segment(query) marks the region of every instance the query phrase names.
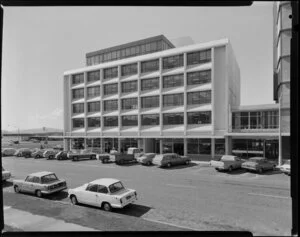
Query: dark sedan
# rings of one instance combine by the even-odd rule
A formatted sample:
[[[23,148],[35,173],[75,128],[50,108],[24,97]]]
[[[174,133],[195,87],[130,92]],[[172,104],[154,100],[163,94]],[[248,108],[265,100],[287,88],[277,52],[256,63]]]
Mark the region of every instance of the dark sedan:
[[[247,161],[243,163],[241,167],[247,170],[259,172],[257,173],[263,173],[263,171],[270,170],[274,170],[276,169],[276,165],[274,162],[270,161],[266,158],[262,157],[252,157]]]

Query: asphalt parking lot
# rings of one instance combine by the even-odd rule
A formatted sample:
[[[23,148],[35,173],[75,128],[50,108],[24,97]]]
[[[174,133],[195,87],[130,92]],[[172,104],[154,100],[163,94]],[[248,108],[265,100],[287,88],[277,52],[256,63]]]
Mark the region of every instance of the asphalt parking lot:
[[[139,200],[134,204],[122,210],[115,210],[111,213],[105,213],[105,215],[113,215],[117,218],[135,218],[139,223],[138,227],[148,231],[146,221],[150,221],[161,225],[168,224],[175,230],[187,229],[196,230],[230,230],[250,231],[255,235],[290,235],[291,220],[290,178],[279,171],[270,171],[262,174],[250,173],[243,170],[236,170],[229,174],[224,172],[218,172],[209,166],[195,163],[185,166],[180,166],[168,168],[159,168],[155,166],[144,166],[137,164],[131,164],[120,166],[113,163],[103,164],[98,160],[84,160],[77,162],[66,160],[62,161],[30,158],[2,157],[3,167],[11,172],[13,176],[10,181],[14,179],[22,179],[31,173],[44,170],[55,172],[58,177],[66,179],[69,188],[74,188],[93,180],[106,177],[120,179],[126,187],[137,190]],[[48,213],[49,217],[59,218],[63,217],[65,221],[74,222],[71,212],[79,212],[71,205],[66,192],[62,192],[58,194],[45,197],[44,201],[48,203],[39,211],[30,200],[37,198],[26,194],[15,194],[12,187],[13,183],[9,182],[3,186],[4,196],[4,205],[34,213]],[[85,210],[91,211],[96,215],[101,216],[105,211],[89,206],[79,206]],[[55,207],[69,210],[52,214],[51,208],[52,203],[63,207]],[[120,225],[118,230],[135,230],[124,224],[123,229]],[[114,230],[114,225],[104,225],[104,230]],[[85,222],[85,226],[97,229],[95,224]],[[22,205],[26,200],[29,205]],[[75,218],[77,223],[81,219]]]

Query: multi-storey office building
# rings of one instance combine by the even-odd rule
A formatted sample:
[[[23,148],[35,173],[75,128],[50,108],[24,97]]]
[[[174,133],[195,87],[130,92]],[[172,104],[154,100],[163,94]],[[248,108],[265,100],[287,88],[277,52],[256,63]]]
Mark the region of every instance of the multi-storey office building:
[[[279,163],[281,163],[281,159],[290,159],[290,43],[292,32],[291,30],[292,26],[290,17],[292,10],[290,1],[280,1],[274,2],[273,9],[273,59],[274,81],[274,99],[279,105],[279,111],[280,115],[279,124]]]
[[[112,55],[112,51],[119,51],[121,58],[128,48],[133,53],[122,59],[116,58],[105,63],[91,58],[92,53],[87,54],[87,64],[95,64],[87,67],[64,72],[64,131],[65,149],[96,147],[101,147],[108,152],[114,147],[120,151],[126,151],[129,146],[137,146],[143,148],[145,152],[165,153],[172,152],[187,155],[194,159],[208,160],[215,156],[232,153],[247,158],[254,156],[263,156],[273,159],[277,159],[279,151],[278,137],[279,131],[279,104],[244,106],[240,106],[240,72],[231,46],[227,38],[202,44],[197,44],[176,48],[163,36],[158,36],[111,48],[98,51],[94,55],[105,52]],[[147,53],[147,48],[151,50],[151,43],[153,48],[160,51]],[[161,47],[157,45],[166,45]]]
[[[160,51],[136,56],[134,53],[129,57],[101,63],[78,69],[68,71],[64,73],[64,130],[65,148],[69,149],[81,147],[101,147],[108,151],[113,147],[121,151],[125,150],[130,146],[142,147],[145,152],[153,152],[157,153],[172,152],[188,155],[195,159],[209,159],[216,154],[230,153],[230,142],[225,135],[228,131],[230,108],[240,104],[240,72],[230,43],[228,39],[221,40],[175,48],[166,49],[160,46]],[[112,49],[122,52],[129,44]],[[139,47],[138,52],[149,47],[141,45],[139,40]],[[137,46],[130,43],[130,48]],[[165,41],[165,36],[160,38]],[[144,44],[150,44],[146,40]],[[87,58],[89,64],[91,59]]]

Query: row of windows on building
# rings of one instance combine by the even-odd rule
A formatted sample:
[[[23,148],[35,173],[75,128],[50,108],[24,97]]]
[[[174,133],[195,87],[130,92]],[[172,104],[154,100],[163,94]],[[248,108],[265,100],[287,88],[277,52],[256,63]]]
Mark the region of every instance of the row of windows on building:
[[[187,66],[206,63],[211,61],[211,50],[198,51],[198,52],[187,53]],[[162,68],[163,70],[167,69],[171,69],[184,66],[183,54],[179,54],[181,55],[177,55],[163,58],[162,61]],[[141,62],[141,73],[145,73],[157,71],[159,70],[159,59],[154,59],[156,60],[152,60]],[[134,75],[138,73],[138,63],[132,63],[131,64],[123,65],[121,67],[121,76],[125,76]],[[107,79],[114,78],[118,77],[118,66],[114,67],[108,68],[103,69],[103,79]],[[100,80],[100,70],[95,71],[87,72],[87,82],[91,82],[95,81]],[[81,74],[76,74],[72,75],[72,85],[80,84],[84,82],[84,73],[79,73]]]
[[[199,71],[187,73],[186,81],[187,79],[187,85],[194,85],[210,83],[211,81],[211,70],[207,70],[203,71]],[[184,74],[175,74],[177,75],[164,76],[162,79],[162,84],[163,88],[179,87],[184,85]],[[154,78],[142,79],[140,87],[141,87],[141,91],[152,90],[159,89],[159,76]],[[127,93],[134,92],[138,91],[138,80],[133,80],[135,81],[123,82],[121,84],[121,93]],[[118,83],[114,83],[108,84],[103,85],[103,91],[104,95],[110,95],[118,93]],[[87,98],[95,97],[100,96],[100,86],[95,86],[86,88],[87,94]],[[72,98],[75,99],[84,98],[84,88],[77,89],[72,89]]]
[[[209,90],[207,91],[203,91],[191,92],[187,93],[187,105],[194,105],[211,104],[211,91]],[[162,100],[163,107],[176,106],[180,106],[184,105],[184,96],[183,92],[178,94],[173,94],[163,95]],[[160,107],[160,99],[158,94],[157,96],[153,96],[143,97],[140,98],[141,106],[142,109],[149,108],[155,108]],[[138,97],[131,98],[121,99],[121,109],[124,110],[138,109]],[[118,103],[119,105],[118,98],[114,100],[107,100],[103,101],[103,105],[104,111],[111,111],[118,110]],[[100,107],[100,101],[94,102],[87,102],[87,112],[100,112],[101,108]],[[77,103],[72,105],[72,110],[73,114],[80,113],[84,113],[84,103]]]
[[[142,55],[155,52],[160,51],[171,48],[166,42],[159,40],[160,41],[149,42],[149,43],[137,45],[117,50],[111,51],[112,52],[101,53],[97,55],[87,57],[87,66],[94,65],[102,63],[121,59],[135,56]]]
[[[187,112],[187,124],[211,124],[211,111],[203,111],[199,112]],[[168,113],[163,115],[163,125],[184,125],[184,113]],[[141,126],[155,126],[160,125],[160,118],[159,114],[148,114],[146,115],[140,115]],[[127,115],[125,116],[121,116],[121,126],[138,126],[138,115]],[[119,120],[118,116],[107,116],[103,118],[105,127],[115,127],[119,126]],[[87,127],[101,127],[101,121],[100,117],[92,117],[87,119]],[[73,128],[85,128],[85,118],[75,118],[71,121],[73,121]]]
[[[279,112],[277,111],[257,111],[253,112],[233,112],[232,115],[232,129],[275,129],[279,127]]]

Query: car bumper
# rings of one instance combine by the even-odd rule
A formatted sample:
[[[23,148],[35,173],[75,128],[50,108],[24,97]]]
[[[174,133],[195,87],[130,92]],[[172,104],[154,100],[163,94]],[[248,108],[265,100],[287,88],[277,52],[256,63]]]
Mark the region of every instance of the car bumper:
[[[128,205],[133,203],[137,200],[137,196],[133,196],[133,197],[124,203],[124,202],[121,204],[122,203],[118,204],[112,204],[110,205],[114,208],[123,208]]]
[[[241,167],[244,169],[249,170],[258,171],[258,168],[252,167]]]
[[[62,186],[64,187],[60,187],[52,190],[47,190],[41,191],[43,195],[44,194],[49,195],[50,194],[61,191],[67,189],[67,186]]]

